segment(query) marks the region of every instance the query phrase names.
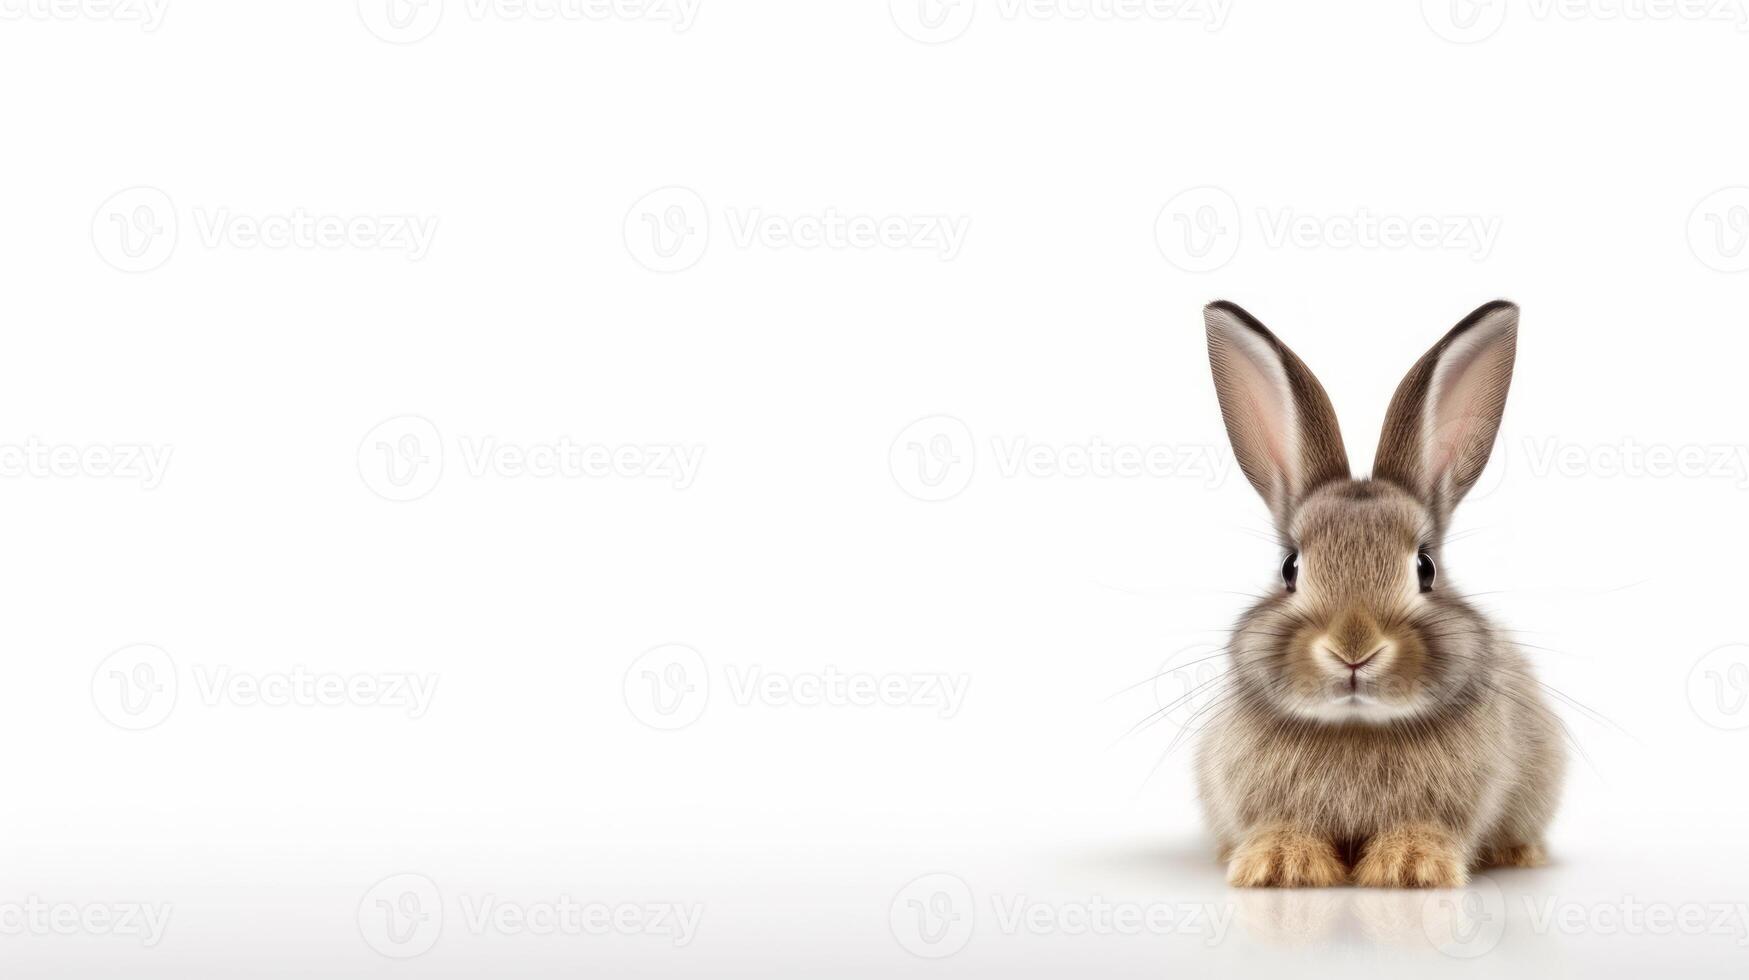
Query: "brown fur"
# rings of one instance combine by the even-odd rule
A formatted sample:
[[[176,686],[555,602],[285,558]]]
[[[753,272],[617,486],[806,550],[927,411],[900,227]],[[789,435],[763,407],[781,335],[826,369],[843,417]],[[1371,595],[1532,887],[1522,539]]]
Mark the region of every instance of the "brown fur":
[[[1346,479],[1346,460],[1312,437],[1296,444],[1321,460],[1298,474],[1270,472],[1266,453],[1253,446],[1242,452],[1259,461],[1256,475],[1247,470],[1278,515],[1278,529],[1301,563],[1298,589],[1279,589],[1246,612],[1230,644],[1230,687],[1205,730],[1196,759],[1200,796],[1235,886],[1326,886],[1348,880],[1371,887],[1455,887],[1473,866],[1533,866],[1542,862],[1544,832],[1558,799],[1564,756],[1559,729],[1522,654],[1442,580],[1422,593],[1415,573],[1417,551],[1425,551],[1442,567],[1440,547],[1450,509],[1481,473],[1502,408],[1516,333],[1516,308],[1508,322],[1469,317],[1423,359],[1398,391],[1379,458],[1395,478]],[[1496,414],[1456,427],[1465,441],[1485,432],[1480,450],[1466,441],[1442,455],[1408,443],[1437,426],[1423,426],[1403,413],[1423,412],[1434,396]],[[1218,388],[1225,372],[1230,387],[1221,402],[1257,411],[1245,387],[1269,376],[1267,363],[1247,377],[1215,360]],[[1326,403],[1297,405],[1300,419],[1334,433]],[[1256,325],[1249,317],[1219,320],[1211,308],[1211,348],[1216,337]],[[1236,420],[1229,414],[1229,430],[1238,444],[1272,420]],[[1465,365],[1441,367],[1440,354],[1462,350]],[[1295,379],[1293,398],[1305,399],[1317,382]],[[1473,369],[1506,374],[1479,378],[1454,373]],[[1480,332],[1454,347],[1454,338],[1480,324]],[[1283,371],[1311,375],[1295,358]]]

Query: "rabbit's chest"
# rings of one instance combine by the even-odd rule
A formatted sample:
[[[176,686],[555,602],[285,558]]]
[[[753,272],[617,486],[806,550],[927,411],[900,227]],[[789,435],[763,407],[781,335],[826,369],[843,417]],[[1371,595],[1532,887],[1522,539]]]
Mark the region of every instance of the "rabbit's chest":
[[[1242,816],[1248,821],[1275,819],[1310,819],[1360,837],[1393,824],[1430,819],[1454,828],[1468,828],[1486,819],[1499,781],[1487,753],[1477,754],[1475,745],[1448,745],[1437,734],[1413,738],[1389,738],[1375,733],[1312,735],[1302,732],[1295,738],[1271,738],[1251,743],[1243,753],[1250,757],[1229,768]]]

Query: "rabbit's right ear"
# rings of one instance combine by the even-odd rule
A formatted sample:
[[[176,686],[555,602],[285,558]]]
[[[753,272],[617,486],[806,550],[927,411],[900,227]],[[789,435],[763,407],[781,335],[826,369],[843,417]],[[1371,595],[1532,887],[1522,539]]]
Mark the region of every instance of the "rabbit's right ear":
[[[1484,305],[1467,316],[1417,362],[1399,386],[1389,406],[1374,465],[1374,476],[1391,481],[1421,498],[1433,511],[1441,527],[1447,522],[1452,509],[1477,481],[1491,453],[1498,432],[1514,366],[1519,308],[1501,299]]]
[[[1334,409],[1324,389],[1303,362],[1256,319],[1235,304],[1218,300],[1204,308],[1211,364],[1223,418],[1242,472],[1268,503],[1279,527],[1284,527],[1296,504],[1321,484],[1351,476]]]

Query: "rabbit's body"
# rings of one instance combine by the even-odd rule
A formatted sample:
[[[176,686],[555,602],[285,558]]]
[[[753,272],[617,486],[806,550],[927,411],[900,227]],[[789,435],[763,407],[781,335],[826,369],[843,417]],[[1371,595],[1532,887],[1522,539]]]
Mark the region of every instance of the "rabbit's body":
[[[1540,864],[1544,831],[1557,803],[1564,762],[1560,728],[1523,656],[1492,624],[1440,581],[1437,559],[1451,508],[1478,476],[1492,445],[1510,376],[1518,312],[1508,304],[1490,304],[1459,325],[1411,371],[1392,402],[1372,479],[1351,479],[1330,402],[1307,368],[1268,331],[1238,308],[1216,303],[1208,312],[1211,353],[1224,415],[1243,470],[1272,506],[1287,552],[1281,588],[1246,611],[1229,645],[1229,685],[1202,734],[1196,768],[1202,802],[1235,885],[1451,886],[1461,884],[1474,864]]]

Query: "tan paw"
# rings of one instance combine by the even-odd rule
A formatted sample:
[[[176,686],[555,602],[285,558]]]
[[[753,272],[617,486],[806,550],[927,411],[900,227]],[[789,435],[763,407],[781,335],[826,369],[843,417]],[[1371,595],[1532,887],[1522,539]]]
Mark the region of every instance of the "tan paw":
[[[1477,864],[1481,867],[1532,868],[1544,866],[1547,860],[1545,851],[1539,843],[1522,843],[1507,845],[1493,845],[1485,848],[1478,857]]]
[[[1468,879],[1466,861],[1450,833],[1431,825],[1410,825],[1381,832],[1368,841],[1354,870],[1353,883],[1366,887],[1401,888],[1449,888],[1462,886]]]
[[[1342,884],[1346,877],[1346,870],[1331,839],[1296,829],[1278,826],[1254,830],[1234,851],[1228,866],[1228,883],[1237,887],[1328,887]]]

